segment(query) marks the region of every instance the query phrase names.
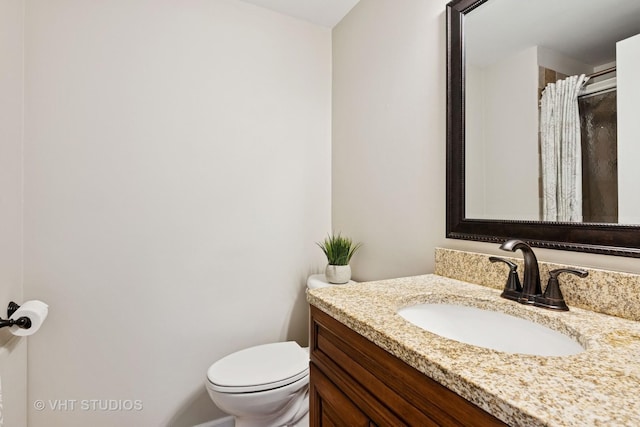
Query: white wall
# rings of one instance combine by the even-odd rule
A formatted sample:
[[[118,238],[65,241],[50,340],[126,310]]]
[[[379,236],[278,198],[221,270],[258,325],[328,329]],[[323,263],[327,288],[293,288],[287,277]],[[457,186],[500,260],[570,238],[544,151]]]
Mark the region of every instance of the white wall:
[[[619,222],[625,224],[640,224],[640,197],[638,197],[638,182],[640,182],[640,170],[638,166],[640,159],[640,122],[637,115],[640,110],[640,62],[640,34],[621,41],[616,44],[617,66],[617,78],[618,156],[618,196],[619,204],[618,208]]]
[[[465,176],[467,177],[465,185],[465,211],[468,218],[486,218],[486,202],[485,189],[487,188],[486,177],[487,160],[485,155],[486,151],[485,146],[486,142],[484,134],[485,122],[485,93],[483,81],[484,69],[467,62],[465,66],[465,145]]]
[[[433,247],[440,245],[450,248],[505,255],[495,244],[445,239],[445,76],[445,1],[417,0],[395,2],[369,0],[359,3],[333,31],[334,65],[333,216],[334,226],[350,232],[366,244],[354,260],[354,274],[362,280],[414,274],[433,271]],[[537,258],[545,261],[640,273],[640,264],[635,259],[564,251],[536,249]]]
[[[381,0],[367,0],[359,3],[333,30],[333,109],[332,171],[333,228],[347,233],[365,244],[352,261],[354,279],[361,280],[417,274],[433,269],[433,248],[444,241],[445,145],[445,40],[444,7],[447,1],[407,0],[396,2]]]
[[[0,0],[0,317],[6,318],[6,308],[10,301],[23,303],[22,270],[22,133],[23,111],[23,49],[24,9],[22,1],[8,0]],[[0,409],[0,419],[4,418],[4,425],[10,427],[26,426],[27,405],[26,380],[27,339],[14,337],[3,328],[0,332],[0,378],[2,382],[2,393],[3,409]]]
[[[485,108],[485,131],[486,187],[485,218],[522,219],[539,220],[538,147],[538,68],[536,47],[531,47],[488,67],[484,72]]]
[[[555,71],[569,76],[573,75],[588,74],[595,71],[594,66],[580,62],[566,55],[542,46],[537,46],[537,59],[538,65]]]
[[[206,368],[219,357],[247,346],[286,339],[307,340],[307,309],[303,291],[307,275],[319,271],[326,261],[315,243],[330,230],[330,112],[331,30],[234,0],[106,0],[102,1],[62,0],[26,3],[25,172],[25,293],[51,303],[49,320],[29,344],[29,400],[84,399],[142,400],[143,411],[30,410],[29,427],[73,426],[189,426],[220,416],[204,391]]]
[[[472,183],[466,190],[466,209],[469,218],[494,218],[539,220],[538,175],[538,76],[537,47],[531,47],[483,68],[468,67],[471,71],[467,78],[467,87],[472,89],[467,96],[466,158],[467,182]]]

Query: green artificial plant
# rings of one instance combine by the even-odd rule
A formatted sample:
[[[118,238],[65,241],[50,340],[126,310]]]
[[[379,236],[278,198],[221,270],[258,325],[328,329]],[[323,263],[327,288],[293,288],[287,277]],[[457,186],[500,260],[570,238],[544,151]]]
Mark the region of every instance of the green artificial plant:
[[[317,242],[317,245],[322,249],[326,256],[329,265],[348,265],[352,257],[355,253],[362,245],[361,243],[354,244],[350,238],[341,236],[339,233],[336,235],[330,235],[321,242]]]

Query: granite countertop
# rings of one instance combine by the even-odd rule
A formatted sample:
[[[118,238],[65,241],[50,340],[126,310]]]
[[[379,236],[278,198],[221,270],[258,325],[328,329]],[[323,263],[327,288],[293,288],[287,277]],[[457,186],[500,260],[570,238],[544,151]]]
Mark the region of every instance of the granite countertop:
[[[510,425],[521,426],[640,426],[640,322],[628,320],[571,307],[570,312],[557,312],[520,304],[500,298],[497,290],[435,275],[420,276],[329,287],[308,291],[307,298],[310,303],[423,373]],[[489,309],[532,320],[575,338],[587,350],[576,355],[557,357],[547,357],[506,353],[465,344],[436,335],[413,325],[396,314],[397,309],[410,305],[429,302],[453,303]]]

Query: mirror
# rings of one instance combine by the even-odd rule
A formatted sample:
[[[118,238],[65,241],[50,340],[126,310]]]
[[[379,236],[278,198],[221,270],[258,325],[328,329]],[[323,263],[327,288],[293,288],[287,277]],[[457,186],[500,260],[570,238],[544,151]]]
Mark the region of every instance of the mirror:
[[[640,25],[640,3],[636,0],[538,0],[532,3],[513,0],[455,0],[447,6],[447,237],[494,242],[517,236],[538,247],[640,257],[640,200],[634,187],[640,180],[640,126],[636,117],[640,105]],[[548,114],[551,96],[570,78],[575,86],[577,127],[574,131],[578,136],[573,150],[552,145],[556,126]],[[568,169],[567,176],[574,178],[569,190],[550,194],[567,179],[556,176],[556,169]],[[559,150],[574,153],[570,160],[554,157]],[[564,214],[564,202],[578,210]]]

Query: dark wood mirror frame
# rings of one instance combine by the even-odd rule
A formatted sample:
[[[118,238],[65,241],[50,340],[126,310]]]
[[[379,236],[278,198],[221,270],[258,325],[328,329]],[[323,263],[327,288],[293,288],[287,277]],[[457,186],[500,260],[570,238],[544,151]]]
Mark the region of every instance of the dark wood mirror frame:
[[[446,236],[450,238],[498,243],[510,238],[519,238],[536,247],[613,255],[640,258],[640,226],[590,223],[565,223],[555,222],[469,219],[465,218],[465,70],[464,15],[489,0],[453,0],[446,7],[447,25],[447,123]]]

